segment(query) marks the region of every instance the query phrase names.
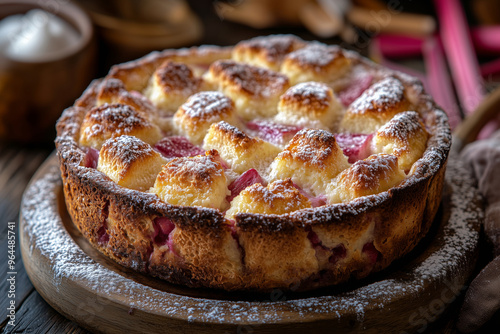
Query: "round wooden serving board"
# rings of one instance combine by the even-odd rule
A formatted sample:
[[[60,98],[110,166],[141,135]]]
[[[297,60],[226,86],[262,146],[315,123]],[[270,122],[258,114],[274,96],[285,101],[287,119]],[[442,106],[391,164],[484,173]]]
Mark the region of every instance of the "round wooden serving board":
[[[420,331],[441,315],[463,290],[474,267],[477,255],[482,208],[478,194],[468,173],[459,161],[449,158],[445,189],[440,211],[429,234],[410,254],[394,263],[387,269],[364,280],[310,293],[296,293],[277,290],[265,295],[229,293],[211,290],[190,289],[177,286],[127,270],[104,257],[90,246],[74,226],[66,211],[56,155],[52,155],[38,171],[25,192],[21,208],[21,249],[26,270],[38,292],[57,310],[70,319],[95,332],[120,333],[199,333],[230,332],[239,333],[262,332],[313,333],[334,332],[395,333]]]

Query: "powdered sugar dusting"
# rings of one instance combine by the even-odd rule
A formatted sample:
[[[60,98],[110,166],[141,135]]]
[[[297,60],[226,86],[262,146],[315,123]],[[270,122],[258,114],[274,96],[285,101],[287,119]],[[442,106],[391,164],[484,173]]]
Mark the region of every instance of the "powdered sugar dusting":
[[[336,141],[339,146],[343,151],[344,155],[348,156],[348,162],[353,163],[360,159],[364,159],[370,155],[371,151],[370,145],[373,135],[373,134],[368,135],[364,134],[336,133],[335,136]]]
[[[349,172],[346,176],[349,181],[348,181],[346,185],[356,188],[363,188],[372,189],[376,187],[381,180],[385,180],[388,181],[395,176],[397,169],[397,157],[386,154],[378,154],[370,156],[366,159],[357,161],[349,168]]]
[[[246,123],[246,127],[251,131],[253,131],[256,136],[259,137],[276,145],[283,145],[289,141],[301,128],[301,127],[294,125],[287,125],[276,123],[270,121],[258,120],[254,120]]]
[[[216,61],[211,67],[211,71],[214,72],[215,76],[222,76],[225,80],[229,80],[231,84],[236,86],[247,93],[262,98],[269,98],[277,94],[280,94],[289,84],[288,79],[285,75],[263,68],[244,64],[229,60]]]
[[[304,206],[303,199],[299,196],[300,192],[293,185],[292,181],[290,180],[283,181],[279,180],[272,183],[267,187],[260,186],[263,196],[263,200],[271,207],[273,206],[273,202],[279,199],[286,201],[286,205],[284,209],[285,212],[295,211],[296,209]]]
[[[340,319],[347,311],[355,314],[358,321],[362,322],[367,312],[374,308],[390,308],[391,301],[398,297],[400,291],[409,291],[418,297],[430,284],[423,277],[429,280],[440,277],[439,270],[447,268],[446,264],[459,264],[454,267],[457,271],[461,268],[465,255],[472,246],[465,246],[464,241],[452,236],[447,241],[454,244],[453,248],[428,261],[426,267],[419,272],[413,268],[407,269],[408,277],[395,279],[389,274],[385,280],[372,282],[378,278],[371,277],[371,283],[344,293],[318,297],[303,297],[293,300],[283,300],[279,302],[259,302],[215,300],[176,295],[134,282],[130,282],[119,274],[107,275],[106,268],[92,261],[79,258],[80,254],[71,245],[55,246],[59,243],[73,243],[62,239],[66,234],[59,232],[53,233],[58,227],[54,225],[39,227],[38,219],[47,219],[38,214],[31,213],[37,232],[31,232],[31,244],[40,241],[34,249],[40,245],[50,247],[44,254],[55,261],[65,260],[73,263],[57,266],[55,278],[58,288],[70,279],[87,284],[95,291],[100,291],[113,299],[124,300],[129,306],[160,312],[187,322],[240,324],[275,323],[289,320],[291,315],[301,315],[300,323],[310,322],[314,319]],[[419,94],[415,98],[415,108],[424,118],[429,117],[425,122],[432,133],[431,143],[417,165],[418,173],[407,178],[404,185],[411,185],[420,180],[432,177],[445,162],[448,150],[445,123],[428,96]],[[284,217],[270,217],[268,221],[275,220],[298,219],[305,223],[321,223],[344,214],[359,214],[364,212],[361,206],[370,207],[386,203],[392,198],[392,192],[385,192],[374,196],[368,196],[356,199],[346,205],[333,205],[315,209],[305,209],[291,213]],[[287,80],[268,81],[268,77],[257,71],[252,80],[241,80],[240,73],[235,69],[233,77],[227,78],[227,71],[222,71],[218,78],[215,73],[212,84],[219,84],[219,89],[236,92],[236,94],[256,93],[265,98],[269,97],[274,98],[283,92],[279,90],[288,84]],[[327,59],[339,49],[316,44],[303,50],[303,61],[308,64],[308,70],[331,64],[336,58]],[[369,77],[368,84],[390,73],[369,64],[370,70],[377,71],[376,75]],[[477,234],[467,234],[467,227],[465,223],[459,222],[456,229],[462,228],[465,233],[453,231],[461,238],[476,238]],[[384,93],[382,89],[378,94],[386,96],[386,100],[378,98],[372,101],[377,107],[391,101],[390,95],[395,92]],[[186,214],[186,220],[197,222],[197,216],[187,212],[193,208],[180,207],[175,210]],[[60,182],[56,178],[52,180],[40,181],[37,192],[47,192],[51,181]],[[203,52],[170,51],[172,55],[199,57]],[[137,200],[145,206],[150,205],[140,201],[152,194],[136,192],[132,201]],[[71,145],[72,152],[67,152],[69,146],[64,147],[60,144],[58,148],[61,157],[76,153]],[[150,63],[141,61],[134,65],[140,69],[148,68],[153,70]],[[115,194],[115,183],[103,183],[111,195]],[[327,48],[328,52],[317,57],[313,48]],[[272,131],[262,131],[263,127],[257,127],[255,133],[276,133],[276,127],[271,127]],[[399,75],[393,74],[405,84],[407,90],[413,85]],[[365,88],[354,91],[347,98],[358,97]],[[325,150],[321,147],[313,158],[320,159]],[[304,159],[308,159],[313,150],[311,145],[311,151],[303,149]],[[356,55],[348,59],[361,63],[366,63]],[[280,137],[291,133],[280,128],[278,132]],[[337,87],[339,80],[332,80],[331,87]],[[31,201],[35,203],[50,199],[38,198]],[[51,236],[38,237],[36,233],[47,233]],[[215,58],[204,60],[203,64],[210,64]],[[197,108],[192,114],[199,115],[203,112]],[[348,55],[349,51],[340,51],[339,56]],[[75,128],[79,131],[79,124],[75,117],[71,121],[78,124]],[[71,129],[62,134],[69,137],[68,132],[74,137]],[[249,86],[245,86],[237,81],[250,82]],[[84,174],[89,175],[96,171],[89,169]],[[289,57],[298,57],[296,51]],[[190,85],[180,85],[179,90]],[[195,173],[206,171],[203,167],[203,171],[195,169]],[[170,135],[171,128],[167,127],[166,131]],[[69,144],[58,138],[59,143]],[[345,80],[353,78],[350,73]],[[198,212],[208,210],[201,207]],[[58,219],[56,215],[48,220]],[[142,80],[139,76],[135,75],[135,79]],[[205,79],[210,80],[210,76],[206,75]],[[465,192],[471,190],[459,188]],[[249,97],[253,100],[258,95]],[[421,100],[428,100],[426,105]],[[132,89],[143,89],[138,86]],[[263,123],[271,120],[266,118]],[[264,224],[258,227],[266,228]],[[470,242],[474,245],[475,239]]]
[[[183,112],[191,118],[198,118],[205,119],[209,121],[213,118],[216,119],[217,116],[224,113],[228,113],[234,109],[234,104],[231,99],[230,99],[220,92],[212,91],[202,92],[192,95],[182,107]]]
[[[186,157],[201,155],[205,153],[205,151],[197,146],[193,145],[188,139],[182,136],[168,136],[170,137],[165,137],[155,144],[154,148],[160,152],[165,158]]]
[[[373,310],[385,309],[391,310],[391,304],[397,301],[402,293],[416,296],[423,296],[430,285],[464,270],[463,266],[475,248],[479,237],[477,225],[482,216],[482,210],[474,205],[478,195],[466,171],[457,160],[450,162],[447,177],[447,184],[451,188],[450,211],[450,220],[436,237],[444,240],[443,246],[427,256],[425,260],[402,264],[405,276],[396,278],[389,271],[385,279],[369,283],[353,290],[338,294],[290,300],[286,300],[286,295],[278,301],[233,301],[190,297],[159,290],[136,282],[94,261],[81,250],[65,229],[57,208],[57,194],[62,190],[56,161],[54,157],[44,171],[28,188],[21,208],[23,219],[22,232],[27,236],[26,240],[31,246],[30,253],[38,252],[47,259],[53,274],[54,289],[59,289],[70,280],[95,294],[109,298],[109,303],[121,303],[132,308],[163,314],[167,317],[179,319],[185,322],[238,324],[248,325],[285,322],[290,321],[290,314],[298,314],[301,323],[320,319],[341,319],[344,314],[355,314],[357,322],[362,323],[367,313]]]
[[[365,90],[369,88],[372,83],[373,79],[373,75],[369,74],[370,73],[363,72],[360,74],[355,72],[348,85],[338,92],[338,97],[344,106],[348,106],[360,96]]]

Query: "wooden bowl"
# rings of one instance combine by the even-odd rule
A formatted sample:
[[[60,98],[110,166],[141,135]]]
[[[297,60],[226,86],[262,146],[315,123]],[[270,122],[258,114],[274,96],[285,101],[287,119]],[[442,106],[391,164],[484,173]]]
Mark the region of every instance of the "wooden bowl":
[[[20,61],[8,58],[0,53],[0,94],[1,98],[0,107],[0,140],[5,142],[28,143],[50,142],[54,137],[54,124],[64,108],[71,105],[92,79],[95,75],[95,60],[96,50],[94,41],[92,24],[85,12],[78,7],[68,2],[59,2],[53,6],[37,0],[0,0],[0,19],[16,14],[22,14],[37,8],[42,9],[60,17],[73,26],[80,35],[78,42],[54,60],[49,59],[32,62]]]
[[[459,159],[451,156],[446,171],[444,192],[440,210],[429,233],[414,250],[385,270],[360,281],[354,281],[340,286],[301,293],[276,289],[267,294],[226,292],[212,289],[193,289],[168,283],[125,268],[108,259],[91,246],[74,225],[66,210],[57,158],[54,153],[40,168],[26,189],[21,206],[19,233],[23,262],[30,280],[43,298],[62,315],[95,333],[309,333],[421,333],[431,328],[433,321],[447,315],[455,301],[459,301],[473,272],[478,254],[479,239],[483,210],[481,199],[472,177]]]

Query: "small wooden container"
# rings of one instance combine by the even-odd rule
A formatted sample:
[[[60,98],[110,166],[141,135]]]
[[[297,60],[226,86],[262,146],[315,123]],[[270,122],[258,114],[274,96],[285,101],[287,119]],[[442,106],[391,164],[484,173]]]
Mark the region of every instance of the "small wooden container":
[[[55,60],[43,60],[32,62],[27,62],[11,59],[0,53],[0,141],[11,143],[34,144],[46,143],[54,139],[54,125],[64,108],[71,105],[95,75],[96,48],[93,37],[93,29],[92,24],[85,12],[78,7],[68,2],[58,2],[54,4],[45,6],[39,0],[0,0],[0,19],[16,14],[22,14],[37,8],[47,11],[63,19],[75,28],[79,35],[79,42]]]

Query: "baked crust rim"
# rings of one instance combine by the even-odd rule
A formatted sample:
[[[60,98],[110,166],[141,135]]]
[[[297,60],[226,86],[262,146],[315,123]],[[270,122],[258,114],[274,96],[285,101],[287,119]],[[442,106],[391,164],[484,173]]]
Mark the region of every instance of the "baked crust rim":
[[[180,229],[187,233],[212,235],[219,242],[227,242],[228,222],[219,210],[197,207],[180,207],[163,202],[153,194],[136,191],[120,187],[98,171],[81,166],[85,153],[77,142],[80,126],[87,108],[95,103],[99,86],[109,78],[119,78],[136,71],[146,71],[156,66],[166,59],[203,59],[213,57],[227,57],[230,48],[209,46],[195,48],[155,52],[138,60],[114,66],[107,77],[93,82],[74,106],[65,110],[57,124],[56,146],[59,158],[66,202],[72,219],[83,234],[96,248],[123,265],[177,283],[194,287],[205,286],[230,290],[266,290],[277,288],[306,290],[345,281],[353,274],[353,270],[339,270],[326,284],[313,275],[306,280],[278,282],[266,279],[264,274],[245,268],[235,277],[209,277],[220,275],[207,270],[211,263],[202,263],[198,269],[177,257],[171,257],[169,265],[162,266],[149,264],[147,245],[136,245],[130,249],[130,245],[116,245],[110,249],[99,244],[98,225],[91,218],[99,215],[99,210],[122,208],[127,219],[151,220],[155,217],[170,217]],[[446,115],[423,90],[422,84],[415,79],[400,73],[385,69],[347,50],[346,55],[353,60],[397,78],[417,93],[419,108],[430,135],[425,153],[413,166],[412,173],[398,186],[378,194],[362,197],[350,202],[300,210],[284,215],[238,214],[235,218],[235,225],[241,235],[252,235],[274,243],[277,248],[306,229],[313,229],[327,233],[337,233],[339,229],[347,233],[358,233],[376,220],[373,244],[383,256],[368,273],[358,272],[355,277],[363,277],[374,271],[381,270],[413,248],[428,231],[439,206],[447,158],[451,143],[451,135]],[[388,243],[387,237],[393,235],[402,216],[410,216],[413,224],[409,230]],[[82,195],[92,204],[82,210]],[[386,219],[389,213],[394,214],[392,219]],[[147,231],[142,231],[143,237],[147,238]]]

